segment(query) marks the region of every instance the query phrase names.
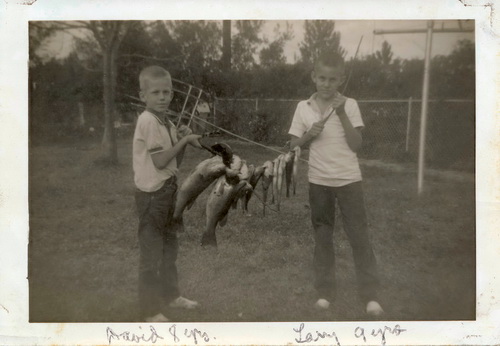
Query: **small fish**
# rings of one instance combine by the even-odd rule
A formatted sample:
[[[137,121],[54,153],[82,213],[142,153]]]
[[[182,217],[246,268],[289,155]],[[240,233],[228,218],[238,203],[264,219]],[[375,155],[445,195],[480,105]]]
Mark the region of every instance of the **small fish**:
[[[296,189],[297,179],[298,169],[301,153],[301,148],[298,146],[296,146],[293,150],[295,154],[294,156],[294,160],[292,176],[293,191],[293,195],[297,194],[296,193]]]
[[[272,161],[266,161],[262,166],[264,169],[262,176],[262,183],[261,183],[263,190],[263,216],[265,216],[265,211],[267,202],[268,190],[271,185],[272,187],[274,165]],[[272,193],[272,188],[271,191]]]
[[[213,189],[208,198],[206,208],[206,226],[201,239],[201,245],[204,246],[208,245],[217,246],[216,235],[216,228],[219,223],[222,227],[226,224],[229,210],[235,198],[245,189],[251,189],[250,184],[246,181],[241,181],[235,184],[227,183],[226,176],[222,175],[217,181]]]
[[[277,208],[278,212],[280,210],[281,198],[281,193],[283,184],[283,180],[285,171],[285,164],[286,166],[285,159],[286,155],[285,154],[281,154],[278,158],[278,160],[277,181],[276,186],[277,184],[277,193],[276,198]]]
[[[272,195],[271,204],[273,204],[277,201],[278,185],[278,174],[279,164],[281,157],[281,153],[277,158],[273,160],[273,171],[272,190]]]
[[[293,175],[292,177],[293,169],[295,152],[294,151],[290,151],[285,155],[284,159],[285,163],[285,174],[286,192],[286,196],[288,199],[289,195],[289,191],[291,184],[292,186],[292,181]]]
[[[256,168],[252,165],[249,165],[249,172],[250,172],[248,181],[250,185],[252,188],[252,190],[245,190],[240,199],[242,206],[243,211],[244,213],[248,213],[248,204],[253,194],[253,191],[261,178],[263,175],[265,167],[264,166],[260,166]]]

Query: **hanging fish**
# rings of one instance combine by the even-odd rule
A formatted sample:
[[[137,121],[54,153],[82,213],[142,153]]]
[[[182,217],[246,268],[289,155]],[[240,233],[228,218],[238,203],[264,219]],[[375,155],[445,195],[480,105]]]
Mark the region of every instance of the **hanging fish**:
[[[260,166],[256,168],[252,165],[249,165],[249,172],[250,172],[248,181],[250,185],[253,188],[250,190],[245,190],[240,198],[241,204],[242,204],[242,208],[244,213],[248,213],[248,204],[253,194],[253,190],[254,190],[257,184],[263,175],[265,167],[264,166]]]
[[[294,153],[294,160],[292,176],[293,191],[293,195],[297,194],[296,193],[296,187],[297,181],[298,169],[301,153],[301,148],[298,146],[297,146],[293,149]]]
[[[281,195],[284,177],[286,163],[285,162],[285,154],[281,154],[278,158],[277,182],[277,192],[276,197],[277,209],[279,212],[280,208],[281,200]]]
[[[273,204],[277,201],[278,185],[278,175],[279,163],[281,158],[281,154],[275,159],[273,161],[273,171],[272,190],[272,195],[271,204]]]
[[[246,189],[251,189],[250,184],[246,181],[241,181],[236,184],[229,184],[227,181],[225,176],[221,176],[217,181],[213,189],[208,198],[206,208],[206,226],[201,239],[201,245],[204,246],[208,245],[217,246],[216,235],[216,228],[219,223],[222,227],[226,224],[229,210],[234,200],[240,192]]]
[[[199,195],[212,183],[218,178],[223,175],[227,175],[229,181],[234,183],[238,181],[239,170],[241,167],[241,160],[235,154],[232,158],[233,163],[230,164],[230,168],[227,167],[223,157],[215,156],[199,163],[186,179],[184,181],[177,192],[173,217],[173,225],[181,231],[183,230],[183,226],[182,215],[185,209],[190,209]]]
[[[293,173],[293,169],[295,152],[293,151],[289,151],[285,156],[284,158],[285,162],[285,174],[286,194],[287,199],[289,196],[289,191],[291,184],[292,186]]]
[[[266,208],[268,192],[270,185],[272,188],[274,165],[272,161],[266,161],[262,166],[264,169],[262,176],[262,183],[261,183],[263,190],[263,214],[265,217],[265,212]],[[272,189],[271,187],[271,191],[272,193]]]

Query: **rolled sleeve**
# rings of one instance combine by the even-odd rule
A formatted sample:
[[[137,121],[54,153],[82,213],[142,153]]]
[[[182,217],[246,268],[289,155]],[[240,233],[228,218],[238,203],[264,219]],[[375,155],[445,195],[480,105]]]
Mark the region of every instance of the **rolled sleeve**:
[[[361,113],[357,102],[353,99],[348,99],[346,102],[345,109],[346,113],[348,116],[354,128],[360,127],[364,127],[364,123],[362,119]]]
[[[300,137],[307,131],[307,127],[303,120],[302,115],[301,109],[303,106],[300,102],[295,111],[291,125],[290,130],[289,128],[288,134],[293,136]]]

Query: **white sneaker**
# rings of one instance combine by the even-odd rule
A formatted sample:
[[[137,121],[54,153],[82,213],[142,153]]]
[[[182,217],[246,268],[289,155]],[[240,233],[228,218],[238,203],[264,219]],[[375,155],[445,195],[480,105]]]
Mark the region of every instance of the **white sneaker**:
[[[383,314],[385,312],[377,301],[369,301],[366,307],[366,313],[371,316],[379,316]]]
[[[153,323],[162,322],[169,322],[170,320],[161,313],[158,313],[157,315],[150,317],[148,317],[144,320],[147,322]]]
[[[319,309],[323,309],[324,310],[329,308],[330,302],[328,300],[321,298],[317,300],[314,306]]]
[[[180,296],[174,300],[168,305],[173,308],[196,309],[199,305],[198,302],[190,300],[181,296]]]

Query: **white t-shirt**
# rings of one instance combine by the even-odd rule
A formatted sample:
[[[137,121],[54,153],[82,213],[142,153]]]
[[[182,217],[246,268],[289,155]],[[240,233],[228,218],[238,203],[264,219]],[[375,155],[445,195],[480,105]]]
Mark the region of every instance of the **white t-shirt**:
[[[137,188],[142,191],[147,192],[153,192],[161,188],[165,181],[178,173],[177,164],[175,159],[171,160],[166,167],[160,170],[156,168],[150,155],[170,149],[177,141],[175,126],[169,121],[171,131],[169,132],[168,128],[165,122],[149,111],[144,111],[138,118],[134,134],[133,143],[133,159],[134,181]]]
[[[351,150],[347,143],[343,127],[335,111],[326,122],[323,131],[311,142],[309,150],[309,167],[308,176],[309,182],[320,185],[338,187],[362,180],[358,159],[356,153]],[[313,94],[309,100],[299,102],[296,109],[289,132],[290,135],[300,137],[311,128],[314,123],[323,119],[331,112],[332,108],[330,106],[322,115],[316,101],[316,94]],[[357,103],[354,99],[348,98],[345,104],[345,111],[354,128],[364,126],[360,111]]]

